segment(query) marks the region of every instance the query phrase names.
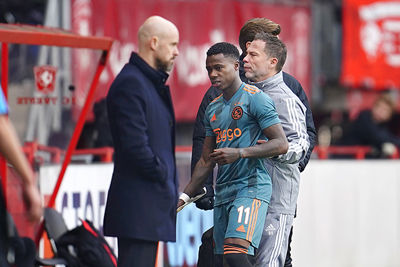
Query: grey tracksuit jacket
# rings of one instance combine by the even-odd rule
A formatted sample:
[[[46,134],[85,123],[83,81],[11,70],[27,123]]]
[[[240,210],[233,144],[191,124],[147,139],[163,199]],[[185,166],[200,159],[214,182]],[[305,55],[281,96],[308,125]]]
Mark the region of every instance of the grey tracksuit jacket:
[[[306,124],[306,108],[295,94],[288,87],[283,80],[282,71],[266,80],[256,83],[249,83],[256,86],[268,95],[274,101],[278,115],[289,144],[289,148],[287,153],[274,158],[265,159],[265,165],[272,179],[272,194],[268,209],[268,213],[294,214],[299,190],[300,174],[298,165],[305,155],[310,145]]]

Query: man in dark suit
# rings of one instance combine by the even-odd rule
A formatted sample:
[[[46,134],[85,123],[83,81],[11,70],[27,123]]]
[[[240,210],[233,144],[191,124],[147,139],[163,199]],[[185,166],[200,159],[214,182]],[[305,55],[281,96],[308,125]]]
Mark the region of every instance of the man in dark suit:
[[[145,21],[138,31],[138,53],[133,52],[129,61],[117,76],[112,84],[107,97],[107,106],[111,132],[115,151],[114,169],[106,206],[104,222],[104,234],[118,238],[118,266],[154,266],[157,252],[158,241],[175,241],[176,235],[176,207],[178,199],[178,186],[174,153],[175,143],[175,118],[169,88],[165,83],[172,68],[174,60],[178,54],[179,32],[173,23],[161,17],[153,16]]]

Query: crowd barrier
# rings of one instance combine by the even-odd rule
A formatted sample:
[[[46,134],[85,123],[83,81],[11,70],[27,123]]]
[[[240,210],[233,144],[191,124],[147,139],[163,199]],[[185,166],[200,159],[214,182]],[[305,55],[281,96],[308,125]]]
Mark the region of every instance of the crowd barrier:
[[[333,156],[349,156],[350,158],[360,160],[365,159],[373,153],[373,148],[369,146],[315,146],[313,153],[313,158],[324,160],[329,159]],[[65,151],[59,148],[41,145],[35,142],[26,142],[24,146],[24,151],[27,157],[32,164],[41,164],[45,162],[50,163],[60,163],[65,155]],[[72,161],[79,161],[87,163],[92,162],[94,157],[97,156],[99,162],[108,163],[112,162],[113,148],[111,147],[103,147],[99,148],[77,149],[73,151]],[[176,153],[191,153],[191,146],[176,146]],[[395,153],[394,153],[386,159],[399,159],[400,157],[399,149],[396,149]]]
[[[328,147],[320,146],[316,146],[313,151],[313,154],[316,155],[318,159],[330,159],[331,156],[349,156],[354,159],[361,160],[373,155],[374,151],[373,147],[367,146],[326,146]],[[399,150],[397,147],[395,151],[392,155],[385,157],[388,159],[399,159]]]

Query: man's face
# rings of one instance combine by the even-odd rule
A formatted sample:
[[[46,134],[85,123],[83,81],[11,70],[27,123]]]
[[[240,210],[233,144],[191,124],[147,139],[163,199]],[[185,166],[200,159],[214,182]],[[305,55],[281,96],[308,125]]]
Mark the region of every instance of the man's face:
[[[179,37],[179,33],[176,31],[171,30],[171,31],[167,33],[163,36],[159,38],[159,43],[155,55],[155,63],[157,69],[162,71],[169,72],[172,70],[174,61],[176,57],[177,57],[179,53],[178,48]]]
[[[243,58],[245,75],[250,81],[255,82],[263,81],[274,74],[274,66],[271,65],[271,58],[269,58],[265,51],[265,42],[261,40],[254,40],[248,45],[247,50],[247,55]]]
[[[372,115],[374,120],[378,123],[383,123],[389,121],[392,115],[392,110],[390,106],[390,105],[383,101],[379,101],[377,102],[376,102],[372,109]]]
[[[208,74],[210,80],[212,85],[213,86],[221,90],[225,90],[225,89],[230,87],[238,76],[239,62],[231,57],[226,57],[222,54],[211,55],[213,56],[207,56],[206,63],[206,67]]]

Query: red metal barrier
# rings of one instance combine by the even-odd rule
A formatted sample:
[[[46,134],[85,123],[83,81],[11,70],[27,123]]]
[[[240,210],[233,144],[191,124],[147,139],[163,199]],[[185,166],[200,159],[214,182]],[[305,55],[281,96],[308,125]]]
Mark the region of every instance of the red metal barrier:
[[[192,151],[192,147],[190,146],[176,146],[176,147],[175,151],[178,152],[190,152]]]
[[[328,159],[333,155],[346,155],[351,156],[355,159],[360,160],[365,159],[368,155],[372,153],[373,149],[369,146],[331,146],[327,147],[319,146],[315,146],[314,151],[313,149],[313,154],[317,155],[318,159],[324,160]],[[176,152],[191,152],[192,149],[191,146],[176,146]],[[394,154],[387,158],[389,159],[399,159],[399,149],[397,148]]]
[[[393,155],[389,158],[394,159],[399,159],[400,157],[400,155],[399,148],[396,148],[396,150],[394,154],[391,154]]]
[[[369,146],[330,146],[328,147],[316,146],[313,151],[313,153],[317,154],[319,160],[320,159],[329,159],[329,156],[334,155],[347,155],[355,157],[353,158],[359,160],[365,159],[369,154],[373,153],[373,148]],[[399,150],[397,147],[395,153],[388,157],[388,159],[399,159]]]
[[[62,158],[65,156],[66,151],[56,147],[52,147],[41,145],[36,142],[25,142],[23,149],[30,163],[33,164],[38,161],[43,162],[44,161],[37,156],[37,152],[42,151],[40,152],[45,152],[50,154],[50,162],[56,164],[61,163]],[[114,151],[112,147],[101,147],[103,148],[80,149],[74,150],[71,155],[88,155],[99,156],[101,162],[108,163],[112,162],[113,151]]]
[[[89,155],[100,156],[100,158],[101,162],[108,163],[112,162],[112,158],[113,154],[114,151],[112,147],[103,147],[101,148],[83,149],[75,150],[73,153],[73,155]]]
[[[329,159],[331,155],[346,155],[351,156],[355,159],[360,160],[365,159],[368,155],[372,153],[372,147],[368,146],[331,146],[327,147],[319,146],[315,146],[313,153],[315,155],[320,159],[323,160]],[[55,147],[50,147],[41,145],[34,142],[26,142],[24,148],[24,152],[26,153],[27,157],[31,163],[34,163],[35,157],[36,152],[41,151],[50,153],[51,163],[60,163],[62,158],[65,154],[65,151]],[[113,151],[114,151],[112,147],[104,147],[100,148],[80,149],[73,151],[72,155],[88,155],[99,156],[101,162],[108,163],[112,162]],[[190,146],[176,146],[176,152],[192,152],[192,147]],[[399,149],[396,149],[395,153],[387,159],[400,159]]]
[[[365,159],[366,155],[371,152],[372,148],[368,146],[330,146],[328,147],[316,146],[313,152],[317,154],[319,159],[328,159],[330,155],[347,155],[354,156],[355,159]]]

